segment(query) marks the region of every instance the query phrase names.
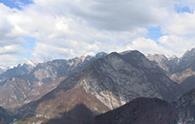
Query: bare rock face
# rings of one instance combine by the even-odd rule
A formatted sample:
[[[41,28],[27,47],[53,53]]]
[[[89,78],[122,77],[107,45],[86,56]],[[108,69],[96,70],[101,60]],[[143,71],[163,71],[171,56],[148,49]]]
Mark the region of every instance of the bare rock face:
[[[144,55],[137,51],[131,51],[120,54],[116,53],[112,53],[105,57],[96,61],[86,70],[84,79],[82,83],[86,91],[94,95],[101,101],[111,109],[118,107],[126,103],[135,98],[140,97],[155,97],[162,98],[168,100],[173,99],[174,93],[173,91],[176,86],[176,84],[172,81],[164,74],[163,70],[153,63],[148,60]]]
[[[153,54],[150,54],[146,57],[151,61],[152,61],[156,62],[159,66],[160,67],[164,70],[168,72],[169,70],[169,62],[168,64],[169,61],[167,57],[163,55],[157,54],[151,55]]]
[[[175,108],[171,105],[165,101],[163,101],[159,99],[153,98],[154,99],[144,98],[138,98],[121,107],[114,110],[98,116],[95,119],[95,124],[177,124],[177,113]]]
[[[178,83],[178,84],[182,84],[186,79],[190,77],[195,76],[195,71],[194,71],[190,68],[187,69],[181,72],[175,73],[171,75],[170,74],[170,78]]]

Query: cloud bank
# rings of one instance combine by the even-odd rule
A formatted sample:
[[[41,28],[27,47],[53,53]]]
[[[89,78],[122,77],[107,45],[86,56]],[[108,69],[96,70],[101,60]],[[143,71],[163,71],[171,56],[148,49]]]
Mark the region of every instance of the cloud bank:
[[[165,54],[169,56],[175,55],[180,56],[188,49],[195,47],[195,15],[194,10],[195,6],[195,2],[191,0],[121,0],[34,0],[31,4],[25,5],[21,4],[20,9],[16,8],[12,8],[0,2],[0,65],[13,65],[24,62],[27,60],[41,61],[49,59],[62,58],[71,58],[77,56],[89,54],[94,54],[101,51],[109,52],[114,51],[120,51],[136,49],[146,54],[154,53]],[[149,29],[152,27],[159,27],[160,36],[157,39],[149,35],[156,33]]]

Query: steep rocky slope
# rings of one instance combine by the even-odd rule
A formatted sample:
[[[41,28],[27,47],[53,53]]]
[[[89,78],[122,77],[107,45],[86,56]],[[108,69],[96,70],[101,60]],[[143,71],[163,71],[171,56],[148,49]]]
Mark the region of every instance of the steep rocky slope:
[[[178,88],[179,92],[179,95],[180,97],[184,95],[186,93],[190,91],[195,88],[195,76],[189,76],[191,77],[187,77],[179,86],[179,90]]]
[[[147,58],[152,61],[156,62],[163,70],[165,70],[168,75],[174,80],[179,83],[180,83],[188,77],[194,75],[195,75],[195,48],[187,51],[186,51],[184,55],[180,58],[175,57],[169,58],[165,57],[167,56],[157,54],[153,55],[148,55]]]
[[[137,51],[130,51],[120,54],[116,53],[112,53],[105,57],[94,62],[91,66],[87,68],[86,73],[87,74],[84,81],[82,82],[85,89],[89,92],[93,94],[98,98],[110,108],[112,109],[121,105],[137,97],[157,97],[169,100],[173,99],[174,93],[174,89],[177,87],[175,83],[170,80],[158,66],[151,62],[141,53]]]
[[[149,54],[147,57],[148,59],[157,63],[161,68],[167,72],[170,70],[169,64],[169,60],[166,56],[158,54],[153,54],[155,55]]]
[[[138,98],[121,107],[114,110],[98,116],[95,119],[95,124],[177,124],[177,113],[175,108],[171,105],[165,101],[163,101],[159,99],[153,98],[155,99],[143,98]]]
[[[102,103],[94,96],[86,92],[83,87],[79,84],[77,84],[77,82],[82,80],[79,78],[83,76],[75,73],[73,76],[69,77],[64,81],[55,89],[40,99],[34,102],[32,102],[24,106],[18,110],[17,115],[18,116],[24,118],[21,122],[26,123],[28,122],[30,124],[34,122],[41,121],[50,120],[48,119],[59,117],[57,116],[62,116],[61,114],[69,111],[78,105],[82,104],[89,108],[93,113],[93,114],[100,113],[104,112],[109,110],[109,108]]]
[[[62,114],[62,116],[54,119],[52,119],[43,124],[93,124],[94,122],[94,116],[93,112],[84,105],[80,104],[82,105],[78,105],[71,110]]]
[[[86,66],[87,66],[87,64],[96,59],[96,56],[94,57],[87,56],[87,57],[76,58],[68,60],[55,60],[43,63],[40,63],[35,66],[27,65],[28,64],[19,65],[8,70],[1,74],[0,75],[0,106],[4,106],[3,107],[8,109],[13,110],[25,104],[38,99],[57,87],[61,81],[68,77],[72,73],[79,71]],[[97,58],[102,56],[105,54],[99,54],[98,53]]]
[[[78,104],[82,104],[89,108],[92,112],[97,113],[101,113],[120,106],[130,101],[135,98],[140,97],[156,97],[168,100],[174,100],[175,88],[177,87],[176,83],[170,80],[164,73],[164,71],[155,64],[150,61],[141,53],[137,51],[127,51],[129,52],[117,53],[115,52],[108,55],[100,58],[92,62],[82,70],[79,72],[77,72],[70,76],[62,82],[60,84],[57,88],[40,99],[36,101],[26,105],[20,109],[19,109],[17,114],[21,117],[38,118],[42,118],[49,119],[54,118],[60,114],[67,112]]]
[[[191,76],[195,76],[195,49],[193,49],[188,51],[179,59],[179,60],[178,64],[177,64],[175,69],[173,70],[172,71],[172,75],[171,77],[174,81],[175,80],[180,83],[181,82],[182,82],[187,78]]]
[[[179,84],[180,84],[179,87],[178,91],[179,95],[180,96],[189,91],[195,88],[195,86],[193,82],[195,81],[194,79],[195,73],[195,49],[190,49],[192,50],[188,50],[181,58],[166,58],[165,56],[161,55],[149,55],[148,58],[152,61],[156,62],[167,74],[170,78],[171,79]]]

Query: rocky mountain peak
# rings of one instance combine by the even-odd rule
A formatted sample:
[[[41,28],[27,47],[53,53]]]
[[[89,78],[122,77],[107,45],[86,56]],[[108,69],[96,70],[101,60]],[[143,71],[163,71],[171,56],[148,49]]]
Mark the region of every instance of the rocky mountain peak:
[[[167,62],[168,60],[168,59],[165,55],[159,54],[148,54],[147,57],[149,60],[154,61],[158,63]]]
[[[195,48],[192,49],[187,51],[186,51],[184,55],[180,58],[176,57],[166,58],[165,56],[161,55],[148,55],[147,58],[152,61],[156,62],[162,69],[166,71],[168,75],[171,75],[175,73],[175,74],[177,73],[181,73],[187,69],[189,69],[189,68],[193,70],[195,70]]]
[[[120,53],[123,57],[130,58],[133,56],[134,58],[138,58],[145,57],[144,54],[143,54],[140,52],[136,50],[131,50],[133,51],[127,51]]]
[[[167,72],[170,70],[169,64],[170,64],[169,60],[165,55],[157,54],[151,55],[153,54],[149,54],[148,56],[147,54],[147,57],[149,60],[154,62],[160,66],[158,67],[160,67]]]
[[[192,50],[188,50],[184,53],[183,57],[191,56],[195,56],[195,48],[190,49]]]
[[[108,54],[104,52],[100,52],[95,55],[96,58],[101,58],[106,56]]]
[[[136,67],[143,68],[152,68],[150,69],[155,68],[158,67],[153,63],[148,60],[145,56],[145,55],[140,52],[136,50],[132,50],[134,51],[127,51],[122,53],[121,55],[123,59],[124,60],[132,65]]]
[[[113,52],[104,57],[93,62],[87,69],[82,72],[87,76],[83,78],[86,80],[84,81],[85,87],[84,85],[85,90],[93,94],[98,98],[110,108],[114,108],[123,104],[131,100],[137,96],[151,96],[152,94],[156,97],[164,97],[165,94],[161,94],[164,90],[168,90],[170,88],[174,88],[176,84],[169,79],[158,66],[154,64],[150,61],[141,53],[137,51],[129,51],[121,53]],[[159,87],[159,89],[155,91],[149,89],[153,87],[158,87],[157,84],[162,85],[168,85],[166,86]],[[163,81],[164,82],[160,81],[161,79],[166,80],[167,84]],[[155,84],[157,86],[151,86]]]
[[[179,67],[178,71],[181,71],[179,72],[186,70],[184,69],[191,68],[193,70],[195,70],[195,48],[193,49],[192,49],[186,52],[182,57],[183,58],[180,58],[178,67]]]

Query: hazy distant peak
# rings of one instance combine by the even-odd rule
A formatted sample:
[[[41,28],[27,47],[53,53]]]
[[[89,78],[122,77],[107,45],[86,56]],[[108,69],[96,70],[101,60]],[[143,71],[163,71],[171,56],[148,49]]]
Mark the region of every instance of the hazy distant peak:
[[[96,58],[100,58],[106,56],[108,54],[105,52],[100,52],[95,55]]]
[[[142,53],[137,50],[129,50],[119,53],[122,55],[129,54],[133,54],[131,53],[136,54],[144,55]]]
[[[27,60],[25,63],[25,64],[30,65],[34,67],[39,63],[32,60]]]
[[[164,60],[162,61],[167,60],[169,59],[165,56],[166,55],[161,54],[149,54],[147,55],[148,59],[153,60],[160,61]]]

